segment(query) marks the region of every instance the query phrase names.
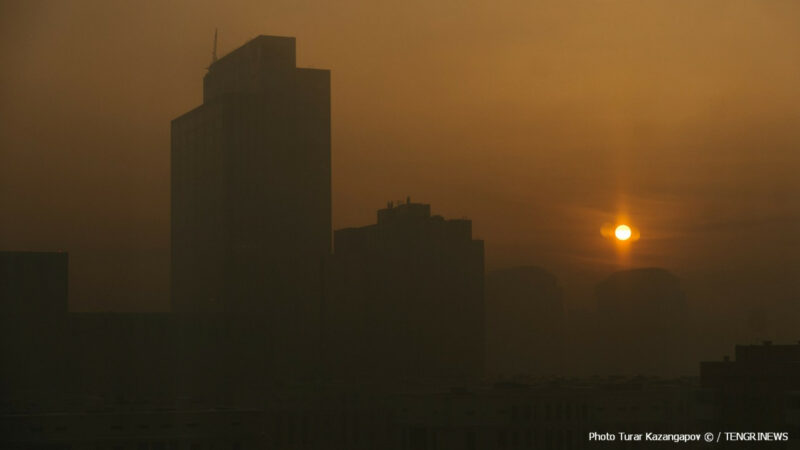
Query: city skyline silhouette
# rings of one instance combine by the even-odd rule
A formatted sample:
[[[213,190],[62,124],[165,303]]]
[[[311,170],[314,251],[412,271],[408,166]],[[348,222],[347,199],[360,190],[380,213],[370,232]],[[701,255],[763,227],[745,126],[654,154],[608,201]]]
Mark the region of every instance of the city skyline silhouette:
[[[233,448],[596,448],[619,431],[681,433],[685,438],[709,441],[700,431],[730,429],[723,447],[747,448],[751,430],[797,434],[798,322],[800,315],[800,210],[798,102],[796,46],[800,9],[790,5],[671,4],[586,6],[504,4],[498,11],[468,4],[446,11],[434,5],[372,6],[356,1],[338,9],[308,4],[294,11],[276,9],[274,30],[297,29],[282,36],[260,34],[265,24],[232,8],[209,28],[213,8],[197,4],[192,22],[178,16],[176,3],[145,11],[128,4],[8,4],[4,46],[13,70],[3,75],[0,171],[0,297],[4,367],[0,423],[16,448],[82,448],[97,439],[148,450],[216,445]],[[785,435],[754,435],[788,449]]]
[[[200,81],[210,60],[214,27],[219,28],[219,56],[267,29],[297,37],[304,43],[299,65],[332,68],[333,229],[365,224],[380,204],[409,195],[437,206],[445,216],[473,218],[477,236],[487,241],[487,269],[529,264],[545,267],[565,281],[565,301],[580,308],[591,305],[593,285],[618,268],[616,251],[597,232],[603,224],[614,221],[624,205],[644,235],[632,253],[631,267],[656,266],[675,271],[709,312],[723,305],[741,322],[763,305],[748,285],[770,286],[779,313],[772,320],[778,322],[792,310],[797,237],[793,230],[797,215],[793,126],[795,85],[786,82],[796,68],[778,49],[791,49],[793,30],[785,27],[794,7],[741,6],[727,9],[727,18],[703,23],[713,9],[701,11],[684,4],[590,10],[604,19],[596,24],[588,16],[569,26],[569,6],[527,10],[515,17],[502,10],[474,22],[488,31],[515,30],[479,40],[460,21],[439,29],[410,14],[410,5],[390,20],[392,31],[370,45],[363,59],[357,43],[374,25],[347,29],[335,46],[320,38],[344,19],[338,17],[312,33],[299,22],[303,12],[266,15],[274,25],[243,18],[239,11],[212,21],[206,8],[196,8],[192,32],[175,39],[164,27],[146,28],[159,19],[183,27],[175,9],[145,11],[126,5],[98,7],[97,12],[126,17],[121,26],[98,29],[110,45],[90,44],[82,33],[97,18],[72,14],[72,6],[53,6],[53,28],[37,26],[38,8],[11,5],[6,53],[17,69],[5,85],[3,203],[9,214],[0,237],[4,249],[71,250],[73,299],[75,310],[147,311],[168,309],[169,187],[168,134],[164,124],[200,101]],[[409,35],[415,23],[436,36],[434,50],[424,51],[427,40]],[[661,60],[626,37],[648,36],[656,54],[669,55]],[[410,77],[411,68],[427,64],[443,76]],[[690,19],[684,23],[655,13],[672,10]],[[552,40],[537,30],[536,21],[549,21]],[[479,11],[465,6],[455,17],[470,18]],[[54,124],[49,133],[35,133],[36,124]],[[649,21],[651,31],[639,29],[632,18]],[[60,57],[59,45],[68,46],[75,58]],[[631,80],[633,86],[627,94],[615,79]],[[753,338],[790,338],[787,331]],[[682,33],[700,43],[693,47],[677,37]],[[25,40],[24,24],[40,38]],[[401,42],[409,42],[415,51],[398,51]],[[746,65],[747,54],[763,65]],[[743,56],[732,55],[727,48],[740,48]],[[591,76],[584,66],[602,67]],[[734,30],[723,25],[732,21],[742,25]],[[86,232],[89,227],[101,227],[102,233]],[[447,36],[459,36],[459,48]],[[83,25],[64,29],[72,20]],[[64,70],[47,71],[45,63]],[[30,209],[48,212],[39,218]],[[101,122],[102,131],[87,126]]]

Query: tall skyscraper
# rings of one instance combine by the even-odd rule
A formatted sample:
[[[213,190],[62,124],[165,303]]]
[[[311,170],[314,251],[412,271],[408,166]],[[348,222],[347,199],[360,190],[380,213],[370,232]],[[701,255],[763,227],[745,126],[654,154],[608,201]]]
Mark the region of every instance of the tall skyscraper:
[[[295,67],[295,38],[259,36],[211,64],[204,78],[203,104],[171,122],[171,166],[172,310],[178,312],[260,312],[283,318],[303,316],[321,294],[321,266],[331,247],[331,192],[330,71]]]

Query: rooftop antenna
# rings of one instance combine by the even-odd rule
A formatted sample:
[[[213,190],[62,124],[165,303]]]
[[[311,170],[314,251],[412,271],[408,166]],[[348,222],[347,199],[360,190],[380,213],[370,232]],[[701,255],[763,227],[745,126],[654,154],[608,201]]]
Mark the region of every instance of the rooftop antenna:
[[[216,27],[215,30],[214,39],[212,55],[212,60],[211,64],[215,63],[217,60],[217,47],[218,31]]]

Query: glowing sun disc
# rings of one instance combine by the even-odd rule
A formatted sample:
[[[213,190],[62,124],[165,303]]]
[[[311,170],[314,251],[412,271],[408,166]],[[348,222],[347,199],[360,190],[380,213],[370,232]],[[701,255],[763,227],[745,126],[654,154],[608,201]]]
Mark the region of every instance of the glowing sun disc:
[[[626,225],[620,225],[615,228],[614,234],[618,240],[624,241],[628,240],[631,236],[632,232],[630,227]]]

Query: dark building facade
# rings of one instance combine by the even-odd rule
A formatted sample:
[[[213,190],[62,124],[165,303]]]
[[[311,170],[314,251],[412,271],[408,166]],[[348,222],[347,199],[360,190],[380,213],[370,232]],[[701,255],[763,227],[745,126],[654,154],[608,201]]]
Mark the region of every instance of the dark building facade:
[[[307,316],[309,305],[321,296],[321,265],[331,248],[331,200],[330,73],[326,70],[297,68],[295,64],[295,38],[259,36],[211,64],[204,78],[203,104],[173,121],[171,129],[171,177],[172,307],[174,312],[264,312],[288,325],[301,326],[294,320]]]
[[[68,310],[68,254],[63,252],[5,252],[0,252],[0,312],[5,313],[65,314]]]
[[[429,204],[409,203],[392,205],[378,211],[376,225],[338,230],[334,234],[335,252],[330,274],[330,295],[325,304],[326,323],[325,330],[328,355],[336,355],[330,366],[335,372],[363,376],[378,376],[382,378],[454,378],[475,377],[483,373],[484,343],[484,241],[472,239],[472,223],[468,220],[446,220],[440,216],[431,216]]]
[[[733,361],[726,356],[723,361],[709,361],[700,363],[700,385],[703,390],[701,399],[714,409],[718,424],[724,426],[726,430],[769,431],[788,432],[792,440],[779,448],[800,448],[800,344],[774,344],[769,340],[760,345],[736,345]]]
[[[290,344],[281,340],[260,316],[151,313],[70,313],[63,315],[0,314],[0,366],[4,367],[0,381],[0,410],[17,411],[28,409],[30,404],[38,404],[44,411],[61,410],[60,400],[74,396],[144,398],[150,396],[170,399],[201,396],[209,405],[236,403],[234,399],[250,399],[279,379],[301,380],[308,366],[307,355],[298,354]]]

